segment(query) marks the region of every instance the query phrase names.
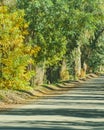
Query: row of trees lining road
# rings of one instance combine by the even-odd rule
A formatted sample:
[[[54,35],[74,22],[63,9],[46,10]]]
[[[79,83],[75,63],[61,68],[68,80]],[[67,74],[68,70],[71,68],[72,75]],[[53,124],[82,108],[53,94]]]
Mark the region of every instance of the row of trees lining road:
[[[16,0],[14,1],[0,0],[0,88],[19,89],[27,89],[33,87],[38,84],[58,82],[57,81],[61,80],[68,80],[70,79],[84,77],[86,73],[91,72],[97,72],[103,69],[104,63],[104,4],[103,0],[68,0],[22,0],[24,1]]]

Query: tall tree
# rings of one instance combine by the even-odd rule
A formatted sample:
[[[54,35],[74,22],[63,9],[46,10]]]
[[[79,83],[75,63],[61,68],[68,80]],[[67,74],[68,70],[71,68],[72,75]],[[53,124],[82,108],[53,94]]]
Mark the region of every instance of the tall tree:
[[[4,6],[0,6],[0,66],[0,88],[19,89],[25,89],[29,87],[29,82],[32,73],[30,71],[26,71],[29,63],[32,62],[31,56],[33,55],[33,53],[31,54],[31,48],[30,48],[24,44],[24,36],[28,33],[27,30],[28,25],[25,20],[24,17],[24,12],[23,10],[11,11],[12,10],[8,7],[3,5]],[[34,53],[37,53],[36,50]]]

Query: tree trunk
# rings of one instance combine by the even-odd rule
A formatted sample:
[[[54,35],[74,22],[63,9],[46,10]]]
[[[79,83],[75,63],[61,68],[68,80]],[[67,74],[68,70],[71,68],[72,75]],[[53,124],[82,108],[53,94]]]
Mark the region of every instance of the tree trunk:
[[[33,86],[33,87],[37,85],[42,85],[44,80],[45,70],[45,65],[41,63],[41,64],[36,65],[35,69],[34,70],[36,74],[34,74],[36,75],[32,77],[31,82],[31,86]]]
[[[76,49],[75,47],[75,76],[76,78],[80,77],[81,73],[81,52],[80,47],[79,45]]]
[[[63,80],[69,80],[69,73],[67,69],[67,64],[65,58],[62,62],[60,73],[60,79]]]

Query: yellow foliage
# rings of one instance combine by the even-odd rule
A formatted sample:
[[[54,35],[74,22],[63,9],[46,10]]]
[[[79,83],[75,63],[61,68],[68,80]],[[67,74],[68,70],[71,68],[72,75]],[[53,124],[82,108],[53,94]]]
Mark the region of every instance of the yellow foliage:
[[[0,75],[1,73],[0,80],[1,81],[0,86],[1,88],[18,89],[23,89],[28,86],[29,86],[29,81],[32,75],[32,73],[31,71],[27,71],[27,67],[29,63],[33,63],[30,52],[32,48],[33,47],[28,48],[28,46],[24,45],[23,40],[24,42],[24,35],[28,33],[27,32],[28,23],[25,22],[24,17],[24,12],[19,10],[18,10],[14,12],[9,12],[9,9],[5,6],[0,6],[0,46],[0,54],[1,58],[0,63],[2,66],[2,70],[0,70]],[[32,54],[34,54],[38,52],[33,49]],[[29,53],[25,53],[25,51],[28,51],[29,49]],[[38,48],[37,46],[37,50],[39,50]]]
[[[30,53],[32,55],[36,56],[40,50],[40,47],[38,45],[37,47],[31,48]]]
[[[69,72],[67,71],[62,71],[61,70],[60,75],[61,80],[69,80]]]
[[[0,6],[0,13],[7,13],[8,9],[6,6]]]
[[[41,48],[39,46],[33,47],[29,45],[25,47],[24,52],[24,53],[28,54],[32,56],[37,56],[37,55]]]

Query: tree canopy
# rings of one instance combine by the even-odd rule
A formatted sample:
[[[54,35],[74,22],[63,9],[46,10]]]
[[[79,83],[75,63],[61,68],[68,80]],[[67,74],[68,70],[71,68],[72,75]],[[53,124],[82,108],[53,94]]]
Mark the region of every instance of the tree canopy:
[[[47,76],[53,75],[53,77],[59,73],[64,62],[66,62],[66,67],[65,71],[68,71],[70,76],[71,75],[81,76],[81,69],[83,68],[83,64],[86,63],[88,67],[87,71],[97,72],[100,67],[104,65],[104,37],[103,39],[104,33],[104,1],[102,0],[58,0],[22,0],[24,1],[17,0],[12,3],[12,1],[1,0],[0,3],[0,67],[0,82],[1,80],[0,87],[3,88],[13,88],[17,89],[25,88],[25,86],[30,86],[31,79],[34,74],[35,76],[35,67],[39,64],[45,64],[45,71]],[[57,76],[54,79],[54,80],[58,78]]]

